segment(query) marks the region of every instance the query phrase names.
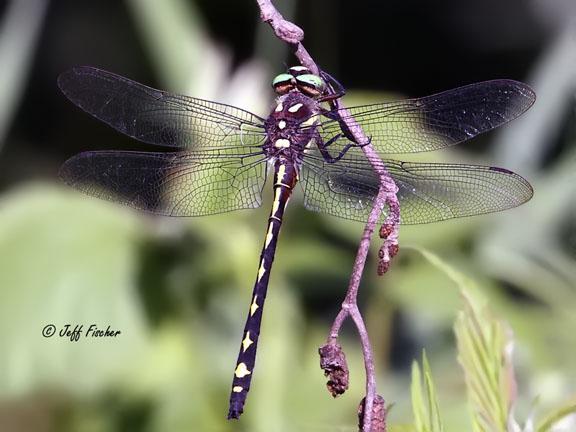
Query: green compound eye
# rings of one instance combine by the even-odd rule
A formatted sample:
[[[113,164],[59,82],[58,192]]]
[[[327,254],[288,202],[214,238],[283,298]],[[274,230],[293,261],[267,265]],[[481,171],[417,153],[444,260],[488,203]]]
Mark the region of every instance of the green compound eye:
[[[274,78],[272,82],[272,86],[276,86],[280,84],[284,84],[289,83],[293,78],[293,76],[289,74],[285,73],[278,75]]]
[[[312,74],[304,74],[296,77],[297,81],[306,85],[313,87],[318,90],[320,90],[324,89],[325,85],[324,81],[319,76]]]

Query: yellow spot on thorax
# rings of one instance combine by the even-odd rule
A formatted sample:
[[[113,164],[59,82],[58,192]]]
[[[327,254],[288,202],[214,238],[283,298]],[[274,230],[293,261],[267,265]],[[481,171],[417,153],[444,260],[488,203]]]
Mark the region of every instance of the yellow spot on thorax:
[[[245,363],[239,363],[235,371],[235,376],[239,378],[242,378],[251,373],[250,369],[249,371]]]
[[[278,122],[278,128],[280,129],[284,129],[286,126],[286,122],[283,120],[282,120]]]
[[[318,115],[314,115],[310,117],[305,121],[301,123],[301,127],[305,127],[314,125],[316,123],[319,116]]]
[[[282,138],[277,140],[276,140],[274,144],[274,147],[281,149],[282,148],[286,148],[290,147],[290,142],[288,139],[284,139]]]
[[[296,113],[303,105],[302,103],[297,103],[289,108],[288,111],[292,113]]]
[[[283,109],[283,104],[281,103],[279,103],[276,108],[275,111],[276,112],[281,112]]]
[[[309,154],[313,152],[313,147],[315,142],[314,139],[311,139],[305,146],[304,150],[304,154]]]

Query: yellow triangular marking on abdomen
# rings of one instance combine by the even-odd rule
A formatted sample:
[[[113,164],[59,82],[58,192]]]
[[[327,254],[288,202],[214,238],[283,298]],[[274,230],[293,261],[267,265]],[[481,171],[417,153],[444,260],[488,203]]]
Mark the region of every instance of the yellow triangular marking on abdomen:
[[[280,198],[281,194],[280,193],[281,191],[279,187],[275,189],[275,193],[272,211],[272,216],[275,216],[278,210],[280,202]]]
[[[254,298],[252,305],[251,303],[250,311],[251,311],[250,315],[253,316],[256,311],[259,307],[256,302],[258,296],[256,295]]]
[[[272,234],[273,228],[273,226],[271,222],[269,225],[269,229],[266,236],[265,247],[266,249],[273,237],[273,232]]]
[[[262,260],[262,262],[258,272],[258,276],[257,281],[259,282],[264,274],[265,274],[266,270],[264,266],[264,260]]]
[[[250,338],[250,331],[248,331],[243,341],[242,340],[243,350],[244,352],[248,349],[250,345],[254,343]]]
[[[251,373],[246,366],[246,364],[244,363],[239,363],[235,371],[235,376],[239,378],[242,378]]]

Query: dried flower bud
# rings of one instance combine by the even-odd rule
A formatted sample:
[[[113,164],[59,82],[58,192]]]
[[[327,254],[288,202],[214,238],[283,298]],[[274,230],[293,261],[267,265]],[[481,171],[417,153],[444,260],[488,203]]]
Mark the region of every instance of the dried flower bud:
[[[377,273],[379,276],[383,276],[389,269],[390,265],[389,261],[379,261],[377,269]]]
[[[339,344],[326,344],[319,349],[320,359],[320,367],[324,370],[324,374],[328,377],[327,387],[332,396],[335,397],[342,394],[348,389],[349,381],[349,372],[344,352]]]
[[[360,431],[378,432],[386,432],[386,411],[385,402],[382,396],[376,395],[373,402],[371,423],[370,428],[364,428],[364,410],[365,398],[363,398],[358,408],[359,428]]]
[[[391,234],[394,228],[392,224],[386,223],[380,227],[379,234],[380,238],[385,239]]]

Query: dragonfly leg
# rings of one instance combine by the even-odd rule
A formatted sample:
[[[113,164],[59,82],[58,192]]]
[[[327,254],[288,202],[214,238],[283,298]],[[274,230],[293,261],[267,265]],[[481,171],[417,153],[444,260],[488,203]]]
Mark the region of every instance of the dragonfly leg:
[[[334,163],[339,161],[347,152],[350,148],[358,145],[354,142],[350,142],[346,144],[336,157],[332,157],[328,151],[328,147],[340,138],[341,138],[345,135],[341,133],[336,135],[328,141],[324,143],[319,135],[316,136],[316,142],[319,149],[324,159],[328,163]]]
[[[367,136],[367,142],[363,144],[359,144],[355,142],[355,145],[361,148],[366,146],[370,144],[371,144],[372,140],[372,136]]]
[[[358,144],[349,128],[342,119],[338,112],[338,107],[334,101],[344,96],[345,92],[344,86],[336,79],[326,72],[321,70],[320,73],[321,78],[327,83],[330,93],[322,98],[319,99],[320,102],[328,102],[330,106],[331,110],[321,110],[322,114],[327,117],[338,122],[344,136],[349,140],[361,147],[362,147],[371,143],[371,137],[368,138],[368,142],[364,144]],[[342,151],[340,156],[337,160],[341,159],[345,153],[352,145],[347,145]],[[325,145],[327,146],[337,138],[333,138]]]
[[[327,142],[323,143],[323,147],[326,148],[327,148],[340,138],[344,137],[344,135],[343,133],[339,133],[329,140]]]
[[[350,141],[355,142],[355,141],[349,128],[344,122],[340,116],[337,111],[332,110],[320,109],[321,114],[330,119],[338,122],[343,135]]]
[[[335,104],[334,106],[333,103],[336,99],[338,99],[345,95],[343,94],[345,93],[331,93],[317,99],[318,103],[324,102],[328,102],[332,108],[335,108]]]
[[[328,102],[333,101],[342,97],[345,95],[345,90],[342,84],[329,74],[327,72],[320,70],[320,76],[326,83],[329,89],[330,93],[327,95],[319,99],[320,102]]]

